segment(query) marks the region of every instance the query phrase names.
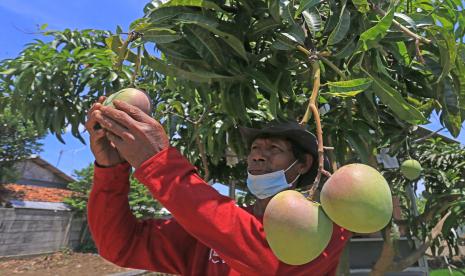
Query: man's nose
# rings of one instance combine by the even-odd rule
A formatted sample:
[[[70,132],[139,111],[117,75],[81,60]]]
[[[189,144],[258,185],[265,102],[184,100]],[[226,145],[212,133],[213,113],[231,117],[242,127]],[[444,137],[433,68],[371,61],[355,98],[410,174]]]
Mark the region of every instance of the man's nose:
[[[261,161],[265,161],[266,159],[266,154],[261,150],[255,150],[250,153],[251,155],[251,159],[256,162]]]

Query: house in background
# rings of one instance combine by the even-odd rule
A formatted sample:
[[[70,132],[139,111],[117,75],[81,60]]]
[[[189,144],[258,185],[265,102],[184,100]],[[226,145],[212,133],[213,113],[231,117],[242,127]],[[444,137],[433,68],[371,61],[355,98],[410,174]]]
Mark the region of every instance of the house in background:
[[[46,161],[36,155],[32,155],[31,157],[25,160],[18,162],[15,167],[20,175],[19,179],[13,183],[4,184],[2,193],[4,193],[3,198],[6,199],[8,206],[18,208],[32,208],[41,209],[64,210],[70,210],[63,202],[64,198],[70,196],[72,192],[67,189],[68,183],[75,181],[74,179]]]
[[[74,249],[80,245],[83,234],[83,225],[84,218],[75,214],[63,201],[73,193],[67,189],[67,184],[75,180],[39,157],[32,155],[29,159],[19,162],[16,166],[20,176],[18,180],[13,183],[6,183],[1,186],[0,197],[6,204],[3,209],[0,205],[0,257],[23,256],[56,252],[66,247]]]

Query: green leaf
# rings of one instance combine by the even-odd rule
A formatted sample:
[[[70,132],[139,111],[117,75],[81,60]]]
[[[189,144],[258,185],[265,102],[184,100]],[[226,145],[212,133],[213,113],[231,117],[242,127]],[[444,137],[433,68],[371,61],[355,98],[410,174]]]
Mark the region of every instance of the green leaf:
[[[333,55],[334,58],[338,59],[342,59],[347,57],[354,53],[354,52],[356,48],[355,38],[352,38],[341,50]]]
[[[182,38],[182,36],[174,31],[170,29],[162,28],[152,28],[147,30],[143,31],[144,35],[142,39],[143,41],[147,41],[152,42],[159,44],[168,43],[176,41]]]
[[[314,7],[320,3],[322,1],[320,0],[303,0],[299,2],[301,3],[300,4],[296,12],[295,13],[294,17],[297,18],[304,10],[308,10]]]
[[[407,15],[406,14],[394,12],[394,16],[400,18],[404,21],[406,22],[415,30],[417,29],[417,25],[413,19]]]
[[[307,26],[311,32],[314,37],[316,33],[322,31],[322,27],[323,25],[322,20],[319,13],[317,11],[313,10],[314,11],[303,11],[302,14],[304,18],[305,22]]]
[[[386,35],[392,23],[395,11],[395,7],[391,7],[389,11],[386,14],[377,24],[361,34],[360,36],[358,50],[356,51],[366,51],[376,46],[379,41]]]
[[[288,37],[283,35],[284,34],[278,34],[275,41],[272,43],[271,47],[274,49],[287,51],[296,49],[296,43]]]
[[[456,83],[455,87],[457,88],[459,96],[460,108],[465,111],[465,49],[465,45],[461,47],[460,53],[464,56],[461,58],[457,58],[456,61],[456,67],[453,71],[453,76],[455,76],[455,83]]]
[[[184,115],[184,110],[181,102],[179,101],[172,101],[168,104],[170,104],[170,106],[174,108],[178,114],[183,115]]]
[[[0,74],[9,75],[11,75],[18,71],[18,69],[16,68],[10,68],[3,71],[0,71]]]
[[[200,59],[200,56],[195,53],[196,52],[192,50],[192,48],[188,43],[188,42],[181,43],[177,42],[179,43],[173,43],[163,44],[157,45],[157,48],[165,54],[168,58],[177,59],[184,61],[196,61]]]
[[[346,36],[350,28],[351,15],[348,9],[346,9],[346,5],[345,4],[342,8],[339,20],[336,26],[329,36],[327,43],[329,45],[333,45],[338,43],[343,40]]]
[[[148,15],[150,22],[156,24],[164,23],[166,22],[163,22],[181,15],[190,13],[192,12],[192,8],[182,7],[178,6],[174,6],[172,7],[168,7],[160,8],[150,11],[152,12]]]
[[[233,35],[219,30],[216,25],[210,24],[205,24],[205,22],[193,20],[194,21],[187,22],[185,23],[190,23],[195,24],[213,33],[223,40],[226,44],[230,46],[236,53],[246,61],[248,60],[246,52],[244,47],[243,42]]]
[[[444,79],[448,75],[454,64],[457,56],[457,48],[454,35],[451,33],[439,27],[431,27],[432,30],[437,31],[434,33],[435,39],[439,48],[440,56],[440,60],[442,69],[441,73],[436,82],[438,83]]]
[[[349,143],[356,151],[362,163],[367,164],[369,163],[369,152],[366,147],[364,142],[357,133],[353,131],[349,131],[349,132],[346,137]]]
[[[300,25],[296,24],[295,24],[280,34],[286,37],[295,43],[302,45],[304,44],[305,36],[305,34],[303,30]]]
[[[366,74],[371,77],[373,81],[373,89],[375,93],[380,99],[383,103],[387,105],[399,118],[413,124],[418,124],[425,123],[426,120],[422,113],[414,107],[407,103],[400,93],[386,83],[380,79],[376,77],[371,75],[365,71]]]
[[[231,91],[232,85],[224,83],[221,83],[220,86],[221,86],[220,93],[221,96],[220,99],[223,109],[226,113],[228,115],[234,118],[235,116],[235,108],[234,110],[235,101],[231,100]]]
[[[32,83],[34,79],[34,72],[33,68],[28,68],[19,75],[19,77],[15,80],[15,84],[19,91],[23,92],[27,92],[30,90]]]
[[[256,21],[256,22],[253,26],[251,33],[249,35],[252,39],[255,38],[259,37],[259,36],[268,31],[281,25],[274,20],[275,19],[269,18],[264,18],[266,19],[261,19]]]
[[[227,44],[241,57],[246,61],[248,60],[246,52],[242,41],[241,41],[233,35],[225,32],[222,32],[216,29],[211,29],[207,27],[211,32],[217,35]],[[200,26],[203,27],[205,26]]]
[[[205,53],[203,53],[203,48],[207,51],[219,65],[224,65],[224,54],[220,46],[213,36],[210,33],[210,32],[202,28],[192,25],[191,26],[187,25],[185,28],[190,31],[194,37],[188,38],[189,42],[196,47],[199,52],[201,56],[205,57]]]
[[[441,90],[441,103],[443,106],[443,111],[440,118],[449,131],[453,137],[457,137],[460,133],[462,125],[462,118],[460,109],[459,104],[459,96],[453,88],[451,83],[448,78],[439,84],[443,86]]]
[[[144,54],[145,57],[142,61],[143,64],[151,67],[155,71],[168,76],[172,76],[197,82],[209,82],[213,80],[231,80],[238,79],[238,76],[233,77],[231,76],[220,75],[215,73],[209,72],[204,71],[199,69],[194,72],[188,71],[180,68],[172,64],[166,63],[158,59],[151,56],[147,53]]]
[[[366,0],[352,0],[352,1],[354,5],[357,9],[360,12],[364,14],[368,12],[370,10],[368,1]]]
[[[279,7],[280,1],[281,0],[269,0],[268,2],[268,6],[269,12],[272,18],[273,22],[277,23],[281,21],[280,10],[280,5]]]
[[[397,51],[396,51],[402,59],[404,65],[408,65],[411,63],[411,59],[408,52],[406,45],[404,42],[396,42],[395,45],[397,49]]]
[[[270,96],[269,105],[270,111],[273,117],[276,119],[278,118],[279,100],[277,91],[273,93],[272,92]]]
[[[40,29],[41,31],[45,30],[48,26],[48,25],[46,22],[44,25],[43,23],[40,27]]]
[[[172,0],[162,5],[161,7],[185,6],[199,7],[204,8],[211,9],[223,12],[225,12],[225,11],[221,9],[218,5],[213,2],[209,1],[201,0]]]
[[[323,94],[336,97],[352,97],[364,91],[370,87],[373,81],[369,78],[360,78],[351,80],[335,82],[329,82],[327,83],[331,92]]]
[[[256,69],[248,69],[246,72],[247,75],[251,76],[253,80],[255,80],[257,85],[261,88],[270,93],[270,95],[276,94],[277,96],[278,92],[276,86],[270,81],[265,73]]]

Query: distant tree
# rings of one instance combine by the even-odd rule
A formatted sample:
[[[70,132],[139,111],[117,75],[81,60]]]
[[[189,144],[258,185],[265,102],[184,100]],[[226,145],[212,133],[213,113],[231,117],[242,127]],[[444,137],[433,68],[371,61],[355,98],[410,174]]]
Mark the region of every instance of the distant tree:
[[[23,160],[32,154],[40,152],[42,149],[42,145],[38,140],[44,136],[44,131],[39,130],[36,128],[31,120],[27,120],[19,113],[12,111],[11,107],[6,107],[0,114],[0,185],[9,182],[15,181],[19,175],[14,168],[14,165],[19,161]]]

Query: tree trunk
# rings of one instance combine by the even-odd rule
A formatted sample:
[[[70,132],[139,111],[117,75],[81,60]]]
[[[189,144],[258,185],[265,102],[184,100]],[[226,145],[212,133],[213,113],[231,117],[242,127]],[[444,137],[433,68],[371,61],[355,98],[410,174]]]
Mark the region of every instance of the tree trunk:
[[[408,256],[397,262],[391,264],[388,271],[401,271],[405,269],[413,264],[424,255],[425,251],[429,248],[434,240],[441,234],[444,223],[451,213],[451,211],[448,211],[437,223],[434,227],[431,232],[427,237],[424,243],[421,245],[413,252]]]
[[[370,276],[383,276],[388,270],[392,263],[394,259],[395,253],[394,247],[391,235],[391,226],[390,224],[383,230],[384,240],[383,246],[382,250],[381,255],[375,265],[374,265],[370,274]]]

